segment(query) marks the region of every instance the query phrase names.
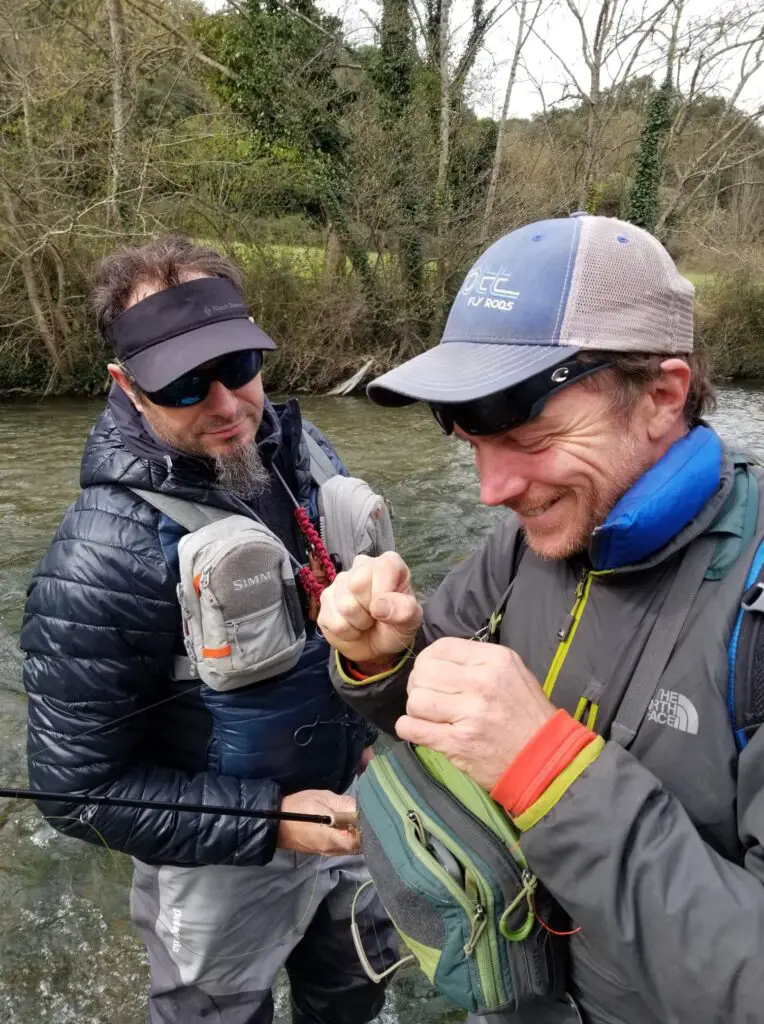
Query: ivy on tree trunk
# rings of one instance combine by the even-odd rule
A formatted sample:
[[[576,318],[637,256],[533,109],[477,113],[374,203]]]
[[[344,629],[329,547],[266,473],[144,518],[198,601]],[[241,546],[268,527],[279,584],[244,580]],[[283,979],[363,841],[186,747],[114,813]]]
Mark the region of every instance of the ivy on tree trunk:
[[[674,89],[670,74],[650,99],[635,162],[635,176],[629,199],[627,219],[649,231],[654,231],[660,212],[660,192],[664,171],[664,144],[671,122],[671,111],[674,94]]]

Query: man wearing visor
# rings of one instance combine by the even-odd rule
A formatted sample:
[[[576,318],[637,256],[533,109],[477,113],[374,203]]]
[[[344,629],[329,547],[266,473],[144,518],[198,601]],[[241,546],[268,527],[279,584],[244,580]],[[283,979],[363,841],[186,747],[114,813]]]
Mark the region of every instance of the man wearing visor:
[[[359,560],[324,593],[319,624],[336,650],[335,683],[343,698],[393,736],[440,751],[485,789],[515,822],[528,866],[569,916],[570,928],[547,941],[565,941],[570,952],[565,995],[538,996],[502,1020],[542,1024],[761,1021],[764,995],[764,731],[755,729],[761,717],[761,667],[739,661],[745,638],[758,635],[756,596],[763,528],[761,470],[732,452],[702,418],[714,395],[702,360],[693,350],[693,290],[660,244],[644,230],[614,219],[576,215],[524,226],[496,242],[473,266],[453,304],[441,344],[372,382],[368,395],[383,406],[428,403],[441,430],[474,451],[483,504],[508,508],[507,519],[444,582],[422,610],[412,593],[409,570],[396,554]]]
[[[260,372],[264,354],[276,346],[247,314],[237,267],[215,251],[172,236],[138,248],[121,249],[103,261],[97,273],[94,302],[99,328],[114,352],[108,405],[89,435],[82,462],[80,497],[66,514],[30,585],[21,643],[27,654],[24,677],[29,699],[28,763],[31,788],[62,794],[60,803],[41,803],[43,814],[61,831],[133,856],[132,916],[147,947],[151,975],[150,1024],[268,1024],[273,1018],[272,986],[282,966],[290,977],[294,1021],[307,1024],[355,1024],[375,1018],[384,1002],[384,986],[370,983],[356,962],[349,927],[350,900],[366,877],[355,832],[310,822],[183,812],[183,804],[329,817],[355,809],[347,794],[377,732],[337,698],[326,670],[329,648],[310,618],[310,601],[289,572],[283,584],[275,561],[259,568],[232,554],[206,606],[213,617],[222,592],[239,609],[257,598],[256,612],[230,622],[230,643],[216,645],[205,633],[203,656],[221,668],[244,654],[244,635],[263,619],[261,663],[267,664],[275,634],[274,587],[307,639],[297,662],[253,685],[219,692],[199,680],[187,631],[187,603],[213,584],[201,573],[178,601],[188,508],[206,510],[226,531],[229,522],[262,524],[285,560],[318,583],[315,559],[316,491],[308,449],[311,440],[333,472],[346,473],[336,454],[317,429],[302,420],[296,401],[274,407],[264,394]],[[391,932],[377,901],[371,900],[358,919],[380,972],[387,964]],[[87,805],[87,794],[166,803],[167,811]]]

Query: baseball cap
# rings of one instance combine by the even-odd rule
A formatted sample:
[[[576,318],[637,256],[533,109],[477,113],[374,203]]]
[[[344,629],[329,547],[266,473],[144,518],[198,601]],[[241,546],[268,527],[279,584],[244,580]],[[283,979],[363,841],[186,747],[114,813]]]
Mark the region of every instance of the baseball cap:
[[[242,293],[231,280],[205,276],[153,294],[120,313],[105,329],[105,334],[117,357],[135,379],[141,389],[149,393],[160,390],[179,377],[208,361],[233,352],[251,349],[276,349],[276,344],[250,319]]]
[[[370,382],[367,395],[379,405],[399,406],[418,401],[437,403],[464,403],[511,388],[582,352],[606,351],[676,355],[690,353],[693,348],[693,285],[680,275],[664,246],[647,231],[617,219],[578,213],[569,217],[535,222],[510,232],[488,248],[469,271],[452,306],[440,344]]]

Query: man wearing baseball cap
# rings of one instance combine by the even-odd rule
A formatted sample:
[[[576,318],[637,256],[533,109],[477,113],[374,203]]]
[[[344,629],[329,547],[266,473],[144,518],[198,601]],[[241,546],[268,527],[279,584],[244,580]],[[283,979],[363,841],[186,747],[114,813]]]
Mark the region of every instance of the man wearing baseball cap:
[[[570,916],[566,935],[547,936],[570,947],[565,997],[538,997],[500,1020],[656,1024],[761,1020],[764,997],[764,730],[757,731],[762,705],[756,585],[764,526],[761,471],[728,449],[702,418],[714,396],[702,360],[693,350],[693,290],[652,235],[616,219],[578,215],[524,226],[493,244],[470,270],[450,313],[441,344],[372,382],[368,395],[384,406],[426,402],[442,430],[473,450],[484,504],[507,507],[507,519],[444,582],[422,610],[412,592],[409,570],[396,554],[358,560],[324,595],[319,624],[336,650],[335,683],[344,698],[392,735],[440,751],[488,792],[517,825],[528,867]]]
[[[264,394],[260,372],[264,353],[276,347],[248,315],[238,268],[215,250],[175,236],[113,252],[97,269],[94,303],[99,329],[114,351],[108,405],[89,435],[82,462],[80,496],[68,510],[30,585],[22,633],[29,709],[28,763],[31,788],[60,795],[60,801],[40,803],[44,815],[61,831],[130,855],[135,860],[131,913],[147,949],[151,975],[150,1024],[271,1024],[275,976],[285,967],[290,980],[294,1021],[300,1024],[358,1024],[376,1017],[384,1001],[384,985],[369,982],[354,956],[349,924],[350,902],[365,874],[356,833],[298,818],[354,811],[349,789],[377,733],[338,699],[328,677],[328,645],[314,626],[307,599],[293,583],[287,593],[293,632],[306,638],[298,661],[255,684],[221,693],[201,682],[194,644],[187,644],[189,590],[178,599],[182,545],[199,526],[186,522],[190,503],[209,529],[219,524],[218,552],[226,542],[228,523],[263,523],[283,548],[283,558],[308,570],[315,547],[294,516],[296,502],[310,533],[319,526],[310,440],[335,473],[346,472],[325,437],[302,418],[296,401],[274,407]],[[277,640],[281,576],[269,561],[262,571],[234,547],[225,572],[212,553],[193,583],[201,605],[203,587],[211,603],[229,599],[230,643],[216,646],[205,632],[203,654],[222,666],[246,655],[247,622],[264,621],[259,663],[267,664]],[[367,945],[381,972],[389,960],[391,928],[374,898],[359,917]],[[162,802],[167,809],[87,805],[88,793],[119,800]],[[211,806],[211,813],[190,812],[183,805]],[[201,577],[217,572],[218,589]],[[267,816],[236,816],[238,810]],[[298,817],[278,820],[277,811]]]

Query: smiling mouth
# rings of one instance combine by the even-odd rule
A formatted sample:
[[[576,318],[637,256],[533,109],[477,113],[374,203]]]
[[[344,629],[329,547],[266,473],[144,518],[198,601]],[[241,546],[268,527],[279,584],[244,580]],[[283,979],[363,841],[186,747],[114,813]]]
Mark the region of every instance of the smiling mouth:
[[[556,501],[548,505],[536,509],[519,512],[517,514],[524,518],[535,518],[542,515],[556,503]]]
[[[537,518],[544,514],[560,501],[563,495],[557,497],[541,506],[530,509],[514,509],[515,513],[522,518]]]
[[[237,431],[239,427],[241,427],[245,420],[245,417],[234,423],[226,426],[217,430],[207,431],[206,433],[211,436],[220,436],[229,434]]]

